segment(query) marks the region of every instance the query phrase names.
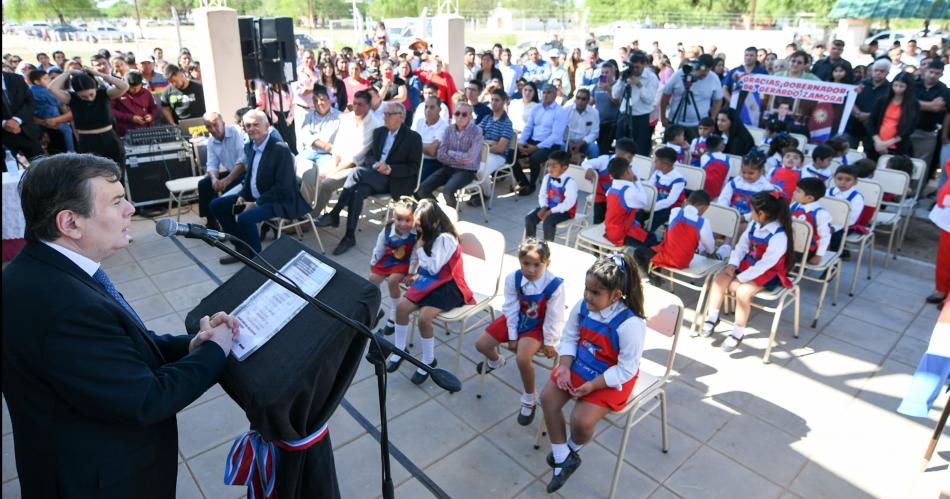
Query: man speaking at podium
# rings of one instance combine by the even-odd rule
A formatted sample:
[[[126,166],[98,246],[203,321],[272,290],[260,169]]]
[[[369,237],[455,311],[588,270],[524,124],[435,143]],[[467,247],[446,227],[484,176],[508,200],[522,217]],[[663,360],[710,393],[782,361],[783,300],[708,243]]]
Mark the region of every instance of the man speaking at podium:
[[[129,244],[127,233],[134,209],[125,198],[118,167],[109,159],[83,154],[63,154],[35,161],[21,181],[21,199],[26,225],[26,246],[3,272],[2,384],[11,417],[20,487],[23,498],[175,498],[177,466],[177,412],[199,397],[220,378],[237,329],[237,321],[223,313],[201,319],[200,331],[195,337],[158,335],[148,330],[136,313],[115,288],[101,266],[102,261]]]

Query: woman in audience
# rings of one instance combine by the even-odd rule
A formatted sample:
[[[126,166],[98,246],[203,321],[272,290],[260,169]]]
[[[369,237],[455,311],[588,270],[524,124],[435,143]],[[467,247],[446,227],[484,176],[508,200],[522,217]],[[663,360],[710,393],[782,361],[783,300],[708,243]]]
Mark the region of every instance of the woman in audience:
[[[736,110],[729,107],[721,108],[716,118],[716,126],[718,134],[724,138],[726,145],[724,151],[725,153],[739,156],[743,156],[756,146],[753,138],[743,122],[740,119]]]
[[[522,99],[513,99],[509,104],[508,114],[512,122],[513,128],[519,133],[523,130],[528,118],[540,101],[538,96],[537,85],[533,82],[526,81],[521,89]]]
[[[336,67],[331,60],[327,59],[321,64],[320,82],[327,90],[332,104],[341,112],[345,112],[348,104],[346,88],[343,81],[336,75]],[[345,59],[343,64],[346,64]]]
[[[907,73],[899,73],[892,82],[886,97],[878,100],[872,112],[868,122],[868,130],[874,140],[874,151],[866,151],[870,159],[875,159],[881,155],[887,154],[904,155],[912,155],[912,148],[910,136],[916,128],[920,110],[920,104],[916,97],[914,77]]]
[[[111,108],[111,101],[119,98],[128,91],[129,86],[126,80],[104,73],[100,73],[89,67],[84,67],[82,71],[74,71],[61,74],[49,84],[48,90],[61,101],[69,106],[78,137],[77,152],[90,153],[109,158],[124,168],[125,160],[124,148],[113,126],[114,120]],[[97,77],[112,86],[107,89],[99,85]],[[69,80],[72,91],[63,90]]]

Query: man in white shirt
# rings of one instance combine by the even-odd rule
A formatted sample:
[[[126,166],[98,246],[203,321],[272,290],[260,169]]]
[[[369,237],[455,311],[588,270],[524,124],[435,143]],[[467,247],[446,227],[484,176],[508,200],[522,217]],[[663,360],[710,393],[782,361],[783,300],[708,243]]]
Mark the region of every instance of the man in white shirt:
[[[648,70],[649,60],[645,53],[636,50],[630,57],[630,67],[614,85],[611,92],[614,101],[620,100],[619,115],[616,131],[616,138],[631,138],[637,143],[637,153],[645,154],[651,150],[652,140],[649,122],[649,115],[653,111],[655,98],[659,88],[659,80],[652,70]]]
[[[411,129],[420,135],[422,142],[423,154],[421,180],[425,180],[428,175],[437,170],[443,165],[435,158],[446,129],[449,125],[448,121],[441,118],[440,113],[440,106],[445,107],[435,95],[429,95],[420,106],[424,108],[422,112],[417,114]]]
[[[341,113],[332,105],[326,88],[319,84],[313,91],[312,95],[314,108],[308,111],[297,133],[299,154],[295,158],[297,176],[302,179],[301,184],[301,191],[308,203],[312,201],[317,192],[316,185],[318,173],[322,170],[326,172],[331,168],[335,167],[332,146],[341,124]],[[310,214],[316,216],[320,212],[315,212]]]
[[[342,187],[346,179],[350,169],[362,163],[371,143],[373,130],[381,125],[370,112],[371,96],[367,91],[357,91],[352,102],[353,111],[342,115],[341,122],[331,149],[333,159],[327,171],[319,173],[319,184],[317,202],[313,212],[322,213],[333,193]]]
[[[430,82],[423,87],[422,94],[423,101],[417,106],[413,114],[413,121],[411,127],[414,131],[416,128],[416,123],[425,119],[425,111],[424,113],[425,104],[431,95],[438,98],[438,86]],[[450,119],[447,105],[439,99],[439,119],[447,124],[449,123]]]
[[[699,121],[704,117],[710,117],[715,120],[722,103],[723,95],[723,89],[721,81],[717,75],[711,70],[715,63],[714,59],[705,53],[694,62],[690,63],[692,68],[688,76],[681,68],[672,76],[663,89],[663,96],[661,100],[661,119],[664,126],[675,124],[683,126],[686,130],[686,140],[690,141],[697,136]],[[684,80],[691,81],[689,90],[685,85]],[[691,98],[684,100],[688,94]]]
[[[233,194],[237,193],[244,176],[246,160],[244,150],[244,133],[235,125],[228,125],[220,114],[216,112],[210,112],[203,115],[204,123],[210,134],[207,143],[207,175],[198,182],[199,207],[199,216],[206,217],[208,227],[214,230],[219,230],[220,226],[209,208],[212,200],[220,195]]]
[[[591,94],[587,88],[581,88],[576,93],[574,100],[575,104],[569,111],[568,120],[568,151],[572,156],[577,153],[581,154],[588,158],[600,157],[600,152],[597,141],[600,131],[600,122],[598,110],[590,105]]]

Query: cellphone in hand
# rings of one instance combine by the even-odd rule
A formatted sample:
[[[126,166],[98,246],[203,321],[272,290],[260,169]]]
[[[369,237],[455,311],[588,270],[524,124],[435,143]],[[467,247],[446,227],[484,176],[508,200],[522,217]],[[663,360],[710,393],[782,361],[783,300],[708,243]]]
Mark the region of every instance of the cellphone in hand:
[[[601,74],[599,78],[599,82],[600,84],[604,84],[608,83],[608,75],[605,74]]]
[[[232,209],[232,213],[235,217],[241,213],[245,210],[246,206],[245,204],[235,204]]]

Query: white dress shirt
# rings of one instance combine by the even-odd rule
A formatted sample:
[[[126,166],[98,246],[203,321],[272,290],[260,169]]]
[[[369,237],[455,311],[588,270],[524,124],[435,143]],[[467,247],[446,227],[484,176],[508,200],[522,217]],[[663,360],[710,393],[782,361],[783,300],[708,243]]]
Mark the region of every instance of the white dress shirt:
[[[655,186],[670,186],[670,190],[666,198],[661,200],[658,195],[654,208],[654,212],[669,208],[676,203],[685,188],[685,178],[675,169],[671,169],[670,172],[664,174],[657,170],[652,177],[651,184]]]
[[[848,225],[850,226],[855,224],[860,216],[865,204],[863,195],[853,187],[845,191],[841,191],[837,186],[833,186],[828,189],[827,194],[829,196],[848,201],[851,206],[851,211],[849,215]],[[835,231],[843,229],[837,226],[833,226]]]
[[[646,115],[652,113],[654,106],[654,101],[659,90],[659,78],[650,70],[645,68],[640,78],[641,87],[630,86],[629,104],[628,99],[624,98],[624,90],[627,85],[625,80],[622,79],[615,82],[612,88],[612,96],[614,100],[620,100],[619,111],[622,114],[627,112],[628,104],[630,108],[630,114],[634,116]]]
[[[784,232],[778,233],[781,227],[778,222],[774,221],[762,226],[757,223],[752,223],[742,235],[730,257],[729,264],[738,267],[743,259],[750,251],[749,235],[751,230],[755,229],[754,235],[758,238],[764,238],[773,234],[761,259],[753,265],[736,275],[736,279],[742,283],[749,282],[757,278],[776,265],[782,257],[786,255],[788,238]]]
[[[606,370],[603,374],[606,385],[620,391],[625,383],[637,375],[644,347],[646,331],[645,321],[638,317],[634,316],[619,325],[617,329],[619,340],[619,349],[618,362]],[[577,349],[580,336],[579,328],[582,299],[575,304],[569,313],[568,318],[561,335],[561,340],[557,349],[560,356],[567,356],[576,357]],[[589,311],[589,317],[599,322],[608,323],[619,313],[628,307],[621,299],[600,311]]]
[[[411,128],[415,131],[417,123],[426,121],[425,114],[425,103],[423,100],[416,108],[413,114],[413,120]],[[450,121],[449,111],[445,103],[440,102],[440,110],[439,117],[441,122],[448,124]]]
[[[87,257],[76,252],[70,249],[53,242],[43,241],[43,243],[52,248],[67,258],[76,265],[84,272],[91,277],[99,270],[100,263],[92,260]]]
[[[253,144],[252,148],[254,152],[254,156],[251,167],[251,172],[250,185],[251,193],[255,200],[260,198],[260,192],[257,183],[258,171],[263,152],[267,144],[270,139],[270,135],[268,133],[261,144]]]
[[[382,125],[371,112],[366,115],[361,122],[357,122],[355,114],[351,112],[342,115],[339,128],[332,147],[332,152],[335,156],[339,156],[341,165],[349,163],[362,164],[363,160],[371,145],[373,130]]]
[[[588,105],[583,113],[578,112],[576,106],[572,106],[569,111],[568,120],[568,139],[570,143],[578,142],[582,140],[588,144],[595,143],[598,138],[600,130],[600,120],[598,111],[592,106]]]
[[[631,187],[624,191],[624,203],[627,208],[640,210],[646,208],[648,202],[646,194],[641,185],[639,180],[633,182],[620,179],[614,179],[611,184],[611,188],[620,190],[625,186]]]
[[[437,275],[454,254],[459,245],[459,241],[453,234],[447,233],[443,233],[436,238],[432,245],[431,251],[431,255],[427,255],[422,245],[418,243],[414,250],[414,258],[418,266],[416,270],[424,268],[432,275]]]
[[[544,320],[542,327],[544,345],[557,346],[560,340],[561,331],[565,322],[565,295],[563,282],[552,294],[547,302]],[[505,279],[504,295],[505,299],[502,309],[507,321],[509,341],[516,341],[518,337],[517,327],[520,320],[520,305],[515,284],[515,272],[511,272]],[[550,271],[545,271],[544,275],[536,281],[531,281],[524,277],[522,279],[522,294],[527,295],[534,295],[542,293],[552,280],[556,278]]]
[[[575,206],[578,194],[577,182],[566,173],[564,173],[558,178],[552,178],[550,174],[546,174],[542,181],[538,194],[538,200],[539,206],[543,208],[548,206],[548,197],[547,189],[549,178],[555,186],[564,183],[565,195],[564,200],[551,208],[551,213],[565,213]]]

